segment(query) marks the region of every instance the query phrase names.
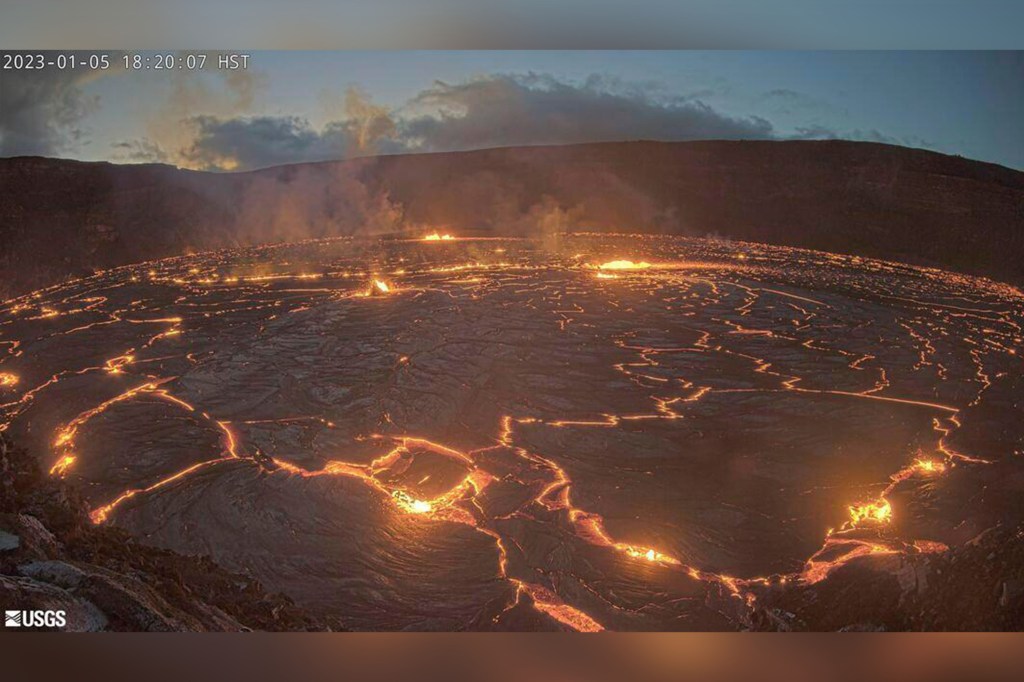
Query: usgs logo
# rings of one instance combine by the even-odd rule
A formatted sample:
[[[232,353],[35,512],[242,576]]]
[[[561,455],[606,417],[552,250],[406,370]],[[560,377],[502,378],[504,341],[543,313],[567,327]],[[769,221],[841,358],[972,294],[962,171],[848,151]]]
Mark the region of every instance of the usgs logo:
[[[62,610],[5,610],[5,627],[50,627],[61,628],[66,626],[66,612]]]

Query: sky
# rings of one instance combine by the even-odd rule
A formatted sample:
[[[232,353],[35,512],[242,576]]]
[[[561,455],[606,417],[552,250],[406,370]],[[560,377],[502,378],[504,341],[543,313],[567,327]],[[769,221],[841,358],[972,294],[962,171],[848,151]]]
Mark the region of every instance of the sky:
[[[124,69],[117,52],[108,71],[0,71],[0,157],[31,154],[123,163],[158,162],[209,170],[242,170],[288,163],[391,153],[440,151],[518,145],[641,139],[851,139],[920,147],[1024,170],[1024,52],[750,51],[271,51],[251,53],[247,70],[218,70],[213,51],[203,72]],[[156,54],[142,53],[153,65]]]

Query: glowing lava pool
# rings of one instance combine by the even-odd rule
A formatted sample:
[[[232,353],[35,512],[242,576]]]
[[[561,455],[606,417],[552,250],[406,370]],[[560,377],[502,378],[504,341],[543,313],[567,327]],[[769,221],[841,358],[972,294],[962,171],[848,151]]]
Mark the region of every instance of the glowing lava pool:
[[[352,629],[743,629],[762,592],[780,584],[827,585],[845,564],[947,551],[1006,519],[1021,521],[1024,296],[992,281],[884,262],[780,247],[667,237],[569,235],[539,240],[442,239],[330,240],[193,255],[111,270],[5,302],[0,309],[0,424],[51,472],[77,485],[93,507],[93,522],[121,526],[147,543],[212,557],[227,567],[248,572],[308,608],[337,615]]]

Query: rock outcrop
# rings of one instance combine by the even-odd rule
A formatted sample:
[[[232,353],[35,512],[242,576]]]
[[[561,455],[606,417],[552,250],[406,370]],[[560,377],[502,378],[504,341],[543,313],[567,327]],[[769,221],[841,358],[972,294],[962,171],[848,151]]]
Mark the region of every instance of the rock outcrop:
[[[961,547],[937,554],[901,555],[861,558],[839,568],[824,582],[808,585],[796,583],[775,586],[758,597],[753,619],[756,629],[790,631],[1019,631],[1024,629],[1024,525],[992,527]]]
[[[33,458],[0,435],[0,601],[8,608],[28,610],[65,610],[67,631],[226,631],[269,630],[280,631],[340,629],[335,624],[311,616],[280,594],[267,594],[254,578],[228,572],[204,557],[191,557],[145,546],[120,529],[92,526],[81,498],[70,486],[39,471]]]

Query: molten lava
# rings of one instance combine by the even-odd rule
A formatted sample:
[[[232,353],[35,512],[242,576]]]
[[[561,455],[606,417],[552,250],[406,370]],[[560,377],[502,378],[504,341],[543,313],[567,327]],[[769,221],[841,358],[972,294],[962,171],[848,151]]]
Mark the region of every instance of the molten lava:
[[[892,517],[892,509],[890,503],[883,498],[877,501],[863,504],[850,506],[848,509],[851,520],[850,522],[854,527],[863,522],[880,523],[887,523],[891,521]]]
[[[644,261],[635,262],[630,260],[614,260],[602,264],[598,266],[598,269],[603,270],[623,270],[627,271],[648,269],[652,267],[652,264]]]
[[[403,555],[440,557],[436,574],[460,580],[447,586],[458,609],[477,601],[502,608],[488,591],[502,579],[506,605],[494,623],[515,627],[530,604],[562,626],[579,630],[674,627],[681,623],[721,627],[721,595],[739,625],[764,586],[827,580],[834,569],[857,559],[946,549],[938,542],[906,536],[907,528],[929,528],[926,505],[899,503],[908,523],[894,523],[891,500],[957,492],[922,484],[953,470],[965,480],[999,458],[979,437],[970,456],[953,447],[961,421],[977,430],[979,422],[967,406],[991,406],[993,416],[1012,405],[1024,345],[1024,301],[992,291],[992,284],[913,269],[913,277],[884,263],[759,246],[748,258],[730,247],[675,241],[642,244],[652,261],[613,260],[599,265],[586,253],[637,253],[638,235],[627,243],[585,243],[573,261],[510,240],[484,261],[478,239],[435,233],[411,241],[455,241],[443,249],[389,239],[367,260],[320,253],[320,244],[213,253],[146,264],[45,290],[0,312],[0,432],[9,427],[44,454],[51,475],[71,478],[96,506],[90,517],[171,546],[180,541],[176,527],[203,516],[188,532],[229,559],[244,564],[246,539],[217,536],[235,526],[271,548],[274,529],[254,520],[219,525],[238,510],[211,489],[227,480],[251,504],[244,511],[266,506],[271,525],[285,518],[299,544],[294,562],[256,562],[265,577],[293,586],[299,598],[324,594],[325,581],[382,577],[394,592],[383,591],[376,609],[395,608],[394,620],[360,621],[357,607],[347,613],[359,627],[417,625],[427,608],[405,614],[425,574],[404,569],[421,561],[383,563],[379,573],[367,578],[359,561],[321,562],[319,534],[305,539],[299,518],[302,496],[328,492],[302,479],[344,476],[339,485],[364,485],[395,514],[362,516],[356,495],[332,532],[367,538],[355,551],[386,556],[401,539]],[[900,458],[866,498],[862,483],[820,479],[813,452],[840,452],[845,438],[872,439],[865,456]],[[763,478],[805,492],[791,509],[747,492]],[[809,558],[788,536],[813,537],[829,522],[836,527]],[[466,565],[482,575],[486,598],[463,592]],[[889,441],[913,428],[920,449],[909,457]],[[723,447],[739,452],[727,469],[702,465]],[[367,442],[385,438],[395,445],[371,461]],[[827,415],[821,427],[803,428],[806,409]],[[760,457],[766,433],[786,446]],[[418,306],[364,298],[400,294]],[[360,523],[383,523],[384,534],[364,533]],[[693,448],[696,467],[672,455]],[[610,286],[587,286],[589,277],[618,281]]]
[[[943,473],[946,469],[946,465],[940,461],[937,461],[929,459],[919,459],[914,462],[913,468],[919,472],[926,474],[934,474]]]
[[[652,548],[643,549],[631,546],[625,546],[624,550],[627,555],[633,558],[643,559],[649,562],[653,562],[678,565],[679,561],[667,555],[663,554]]]
[[[396,504],[404,511],[415,514],[425,514],[431,512],[433,508],[432,504],[427,501],[414,498],[404,491],[397,490],[392,493],[392,497]]]
[[[67,471],[75,461],[76,457],[69,455],[64,455],[53,465],[49,471],[49,474],[61,477],[64,477]]]

